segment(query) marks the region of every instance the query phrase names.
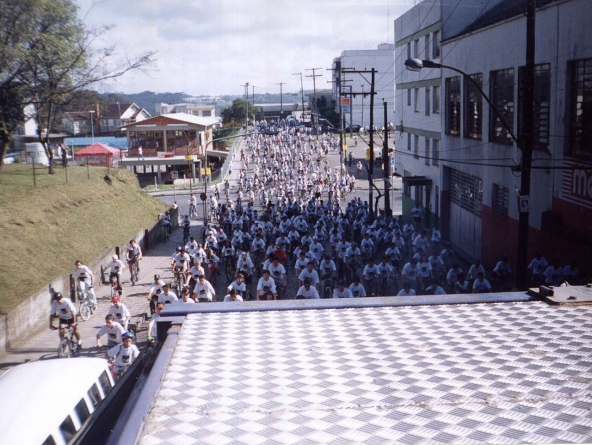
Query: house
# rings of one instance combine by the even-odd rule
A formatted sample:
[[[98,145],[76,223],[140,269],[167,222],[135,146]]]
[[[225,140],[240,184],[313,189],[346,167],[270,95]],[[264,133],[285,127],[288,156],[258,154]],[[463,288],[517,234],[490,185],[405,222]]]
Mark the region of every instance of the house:
[[[156,103],[155,106],[156,115],[179,113],[184,113],[199,117],[212,117],[216,116],[215,105],[205,104],[180,103],[178,104]]]
[[[108,106],[98,111],[95,123],[99,123],[95,130],[96,134],[114,133],[120,131],[121,127],[145,120],[151,117],[150,113],[134,103],[125,104],[119,103],[106,105]]]
[[[66,112],[62,118],[62,130],[67,133],[73,135],[83,135],[90,134],[93,130],[91,124],[91,118],[92,114],[87,111],[75,111],[73,112]]]

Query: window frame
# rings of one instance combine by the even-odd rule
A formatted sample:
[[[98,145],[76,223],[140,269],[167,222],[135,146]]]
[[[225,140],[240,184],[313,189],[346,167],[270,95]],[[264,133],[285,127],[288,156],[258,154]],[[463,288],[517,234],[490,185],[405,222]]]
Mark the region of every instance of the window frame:
[[[438,31],[433,31],[432,46],[432,59],[435,59],[440,58],[441,54],[441,44],[439,39],[440,33],[439,29]]]
[[[431,139],[427,137],[425,137],[424,147],[425,159],[425,164],[426,166],[430,166],[430,143]]]
[[[428,116],[430,115],[431,109],[431,101],[430,103],[431,98],[430,93],[431,95],[431,90],[429,86],[425,87],[425,99],[424,97],[425,103],[425,115]]]
[[[512,66],[512,68],[490,71],[490,98],[492,105],[505,120],[514,133],[515,95],[515,70]],[[502,124],[495,112],[489,112],[489,142],[503,145],[512,146],[514,141],[511,136]],[[509,90],[509,85],[511,85],[511,101],[504,97],[499,97],[504,95],[504,89]],[[499,85],[503,80],[506,84]]]
[[[414,112],[419,113],[419,93],[420,89],[419,88],[415,88],[414,91]]]
[[[432,107],[432,113],[437,114],[441,113],[440,112],[440,85],[434,85],[432,89],[433,94]]]
[[[470,80],[464,79],[464,113],[464,137],[469,139],[482,140],[483,136],[483,97],[481,93]],[[474,80],[483,88],[483,73],[476,73],[469,76]],[[471,100],[472,96],[475,100],[475,109],[474,112],[470,104],[474,103]],[[478,132],[473,132],[470,130],[475,130],[479,127]],[[473,124],[473,118],[477,122]]]
[[[438,166],[439,164],[439,153],[440,155],[439,148],[439,142],[441,142],[437,139],[432,139],[432,165],[434,166]]]
[[[461,76],[453,76],[445,79],[445,110],[446,114],[445,119],[445,130],[446,134],[454,136],[460,136],[461,132],[462,105],[461,100]],[[450,100],[453,94],[457,96],[457,100],[453,102]],[[457,111],[458,116],[454,117],[454,114],[453,110]],[[454,87],[453,91],[450,90]]]

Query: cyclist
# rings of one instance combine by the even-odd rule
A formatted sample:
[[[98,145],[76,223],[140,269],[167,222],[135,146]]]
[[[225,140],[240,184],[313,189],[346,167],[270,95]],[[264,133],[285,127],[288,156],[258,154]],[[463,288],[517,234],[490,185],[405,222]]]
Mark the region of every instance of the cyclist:
[[[272,253],[270,256],[270,264],[265,268],[269,271],[275,282],[278,293],[278,299],[284,299],[285,289],[287,285],[287,278],[286,271],[284,267],[279,261],[278,257]]]
[[[188,254],[184,250],[184,246],[177,246],[176,251],[171,260],[172,273],[176,276],[181,273],[184,283],[186,280],[186,273],[189,267],[190,262],[190,258]]]
[[[390,291],[390,287],[395,287],[395,293],[398,289],[398,285],[395,281],[394,286],[393,286],[391,281],[394,277],[396,281],[395,270],[393,266],[388,262],[388,257],[384,256],[380,264],[378,264],[379,275],[381,282],[380,294]],[[386,294],[382,296],[387,296]]]
[[[235,249],[232,245],[230,241],[231,240],[226,240],[221,250],[221,253],[224,259],[225,264],[229,262],[233,262],[235,257]]]
[[[404,287],[397,293],[397,296],[414,296],[417,294],[415,290],[412,287],[411,283],[408,281],[404,281],[402,286]]]
[[[121,303],[121,299],[119,295],[117,295],[112,298],[112,304],[109,309],[108,314],[112,314],[117,322],[122,325],[125,330],[128,330],[128,325],[131,315],[128,309],[125,304]]]
[[[189,200],[188,199],[189,213],[190,217],[194,215],[197,215],[197,200],[195,196],[193,195],[192,194]]]
[[[315,286],[311,286],[311,281],[309,278],[305,278],[302,286],[298,289],[296,299],[320,299],[319,294]]]
[[[192,267],[187,273],[187,278],[185,283],[185,287],[189,288],[190,292],[193,292],[197,279],[201,275],[205,275],[205,271],[202,266],[200,261],[196,261]]]
[[[147,298],[150,303],[151,314],[155,312],[156,302],[158,301],[158,297],[162,290],[164,283],[159,274],[154,274],[154,281],[151,285],[151,287]]]
[[[169,233],[169,235],[172,229],[172,224],[170,220],[170,215],[169,211],[164,212],[166,213],[160,214],[159,213],[158,220],[159,222],[163,228],[167,228]]]
[[[125,332],[122,336],[121,344],[115,346],[106,353],[110,364],[114,365],[115,380],[118,380],[128,367],[139,357],[140,353],[139,349],[132,342],[134,335],[132,332]]]
[[[323,293],[323,298],[330,298],[333,290],[334,281],[336,277],[337,269],[335,263],[331,258],[330,254],[325,254],[323,260],[319,265],[319,269],[321,273],[321,281],[323,281],[323,292],[328,286],[331,290],[328,296]]]
[[[79,352],[81,348],[81,335],[77,325],[76,308],[70,299],[63,297],[61,291],[54,294],[50,310],[49,325],[50,330],[55,330],[59,329],[59,336],[60,340],[64,338],[65,330],[68,326],[72,327],[74,331],[74,334],[78,342],[78,347],[77,352]],[[59,326],[57,329],[53,324],[53,318],[59,318]]]
[[[219,268],[219,264],[220,260],[218,256],[214,252],[212,249],[207,249],[205,263],[207,267],[208,278],[211,282],[214,273],[218,274],[220,273]]]
[[[236,273],[236,277],[240,273],[244,274],[245,282],[249,291],[252,289],[253,280],[252,282],[252,276],[255,266],[253,262],[249,256],[248,253],[243,251],[240,256],[237,262]]]
[[[482,293],[491,292],[492,288],[492,287],[488,280],[485,279],[484,275],[485,274],[481,271],[477,273],[477,279],[473,282],[473,286],[472,287],[473,293]]]
[[[353,298],[353,294],[349,288],[345,287],[345,281],[341,280],[338,283],[337,287],[333,290],[333,298]]]
[[[366,291],[364,287],[360,282],[360,277],[358,276],[354,276],[353,278],[353,282],[354,283],[350,284],[349,289],[352,294],[354,298],[361,297],[365,297],[367,296]]]
[[[75,268],[71,275],[71,285],[73,288],[76,284],[77,288],[81,283],[85,283],[86,288],[88,292],[90,302],[93,307],[93,309],[97,307],[97,298],[93,288],[94,280],[94,276],[91,270],[87,266],[83,265],[80,260],[76,260],[75,264]]]
[[[206,251],[209,249],[213,251],[213,252],[217,254],[219,246],[218,247],[218,242],[214,233],[210,233],[206,238],[204,245],[204,247]]]
[[[245,275],[241,272],[237,274],[235,281],[231,282],[229,286],[227,288],[228,292],[230,292],[234,290],[238,293],[241,298],[242,299],[246,298],[247,294],[247,287],[244,281],[245,277]]]
[[[439,282],[436,278],[432,278],[430,282],[429,286],[427,286],[424,292],[425,295],[445,295],[447,294],[445,290],[441,287],[439,286]]]
[[[142,252],[140,247],[134,239],[131,239],[127,247],[126,254],[126,258],[128,265],[131,277],[132,273],[132,269],[134,262],[137,266],[137,271],[140,272],[140,261],[142,258]]]
[[[170,287],[168,284],[164,284],[162,289],[162,293],[159,293],[158,299],[158,303],[169,304],[171,304],[178,300],[177,296],[174,292],[170,291]]]
[[[180,302],[185,303],[195,303],[195,301],[191,296],[190,290],[188,288],[184,288],[181,293],[181,298]]]
[[[362,275],[362,279],[363,279],[366,287],[369,291],[372,296],[374,296],[376,292],[376,279],[380,273],[378,266],[374,263],[374,259],[371,257],[368,264],[364,268]]]
[[[194,299],[196,299],[200,302],[211,302],[215,301],[216,294],[214,289],[210,282],[206,280],[204,275],[200,275],[194,289],[193,293]]]
[[[113,314],[110,313],[105,316],[105,324],[99,330],[96,335],[96,347],[101,348],[101,336],[106,334],[108,338],[108,342],[107,346],[111,348],[117,345],[121,342],[121,335],[125,333],[126,331],[121,324],[115,322],[115,318]]]
[[[148,335],[147,340],[150,342],[157,338],[157,320],[161,317],[161,313],[164,307],[164,303],[158,302],[155,308],[155,312],[152,314],[148,329]]]
[[[309,278],[314,286],[317,287],[318,292],[319,282],[320,282],[318,272],[312,268],[315,266],[313,261],[309,261],[305,269],[301,271],[298,277],[299,286],[303,286],[304,278]]]
[[[225,296],[223,301],[226,302],[240,301],[244,301],[243,298],[240,294],[236,289],[230,289],[229,294]]]
[[[418,260],[415,258],[411,258],[411,260],[402,267],[401,276],[404,282],[408,282],[413,290],[417,292],[418,284],[418,279],[420,271],[420,267],[418,265]]]
[[[262,275],[258,282],[257,289],[258,300],[268,300],[270,299],[275,300],[277,297],[277,293],[274,279],[270,275],[270,270],[264,269]]]
[[[122,272],[126,265],[119,259],[118,255],[113,255],[112,260],[107,266],[110,270],[109,281],[112,282],[113,278],[116,278],[118,286],[121,287],[122,281],[121,276]]]
[[[184,236],[183,234],[184,239],[188,239],[190,236],[190,234],[191,220],[189,215],[183,215],[182,218],[182,224],[184,231]]]

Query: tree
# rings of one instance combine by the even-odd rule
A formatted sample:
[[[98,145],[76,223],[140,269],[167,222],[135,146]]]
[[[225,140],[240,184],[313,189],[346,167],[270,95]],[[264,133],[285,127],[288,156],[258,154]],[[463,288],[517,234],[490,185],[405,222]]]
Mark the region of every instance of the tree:
[[[221,115],[224,123],[228,123],[232,122],[233,117],[236,122],[244,122],[247,111],[246,109],[247,103],[243,100],[238,98],[233,100],[232,105],[222,110]],[[253,104],[248,102],[248,107],[249,119],[254,118],[254,112],[255,112]]]
[[[0,56],[5,54],[10,58],[0,65],[0,85],[11,89],[16,84],[22,88],[23,105],[33,104],[38,127],[38,138],[50,160],[49,173],[53,173],[53,151],[49,146],[49,137],[56,125],[57,119],[63,109],[91,86],[100,82],[118,77],[131,70],[143,68],[152,62],[153,53],[147,53],[135,58],[126,58],[120,61],[114,47],[103,47],[95,50],[95,43],[108,32],[110,27],[87,30],[77,17],[77,8],[71,0],[7,0],[8,6],[5,10],[0,9],[0,24],[14,20],[22,24],[19,28],[11,32],[20,32],[20,36],[12,37],[9,31],[6,35],[9,45],[0,46]],[[0,106],[0,120],[4,111]]]

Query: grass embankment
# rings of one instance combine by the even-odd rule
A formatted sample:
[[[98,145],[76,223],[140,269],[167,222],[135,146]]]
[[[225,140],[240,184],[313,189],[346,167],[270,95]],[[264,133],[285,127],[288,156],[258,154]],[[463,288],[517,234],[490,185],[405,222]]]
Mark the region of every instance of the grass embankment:
[[[33,187],[32,165],[5,165],[0,176],[0,289],[0,313],[5,314],[57,276],[72,271],[76,258],[86,263],[103,253],[107,248],[122,244],[138,231],[153,226],[159,212],[163,211],[165,204],[144,193],[139,186],[135,175],[123,170],[110,169],[111,186],[104,179],[108,169],[99,167],[91,167],[88,180],[86,167],[68,167],[68,181],[66,185],[64,169],[56,168],[56,175],[47,175],[47,168],[37,168],[37,187]]]

